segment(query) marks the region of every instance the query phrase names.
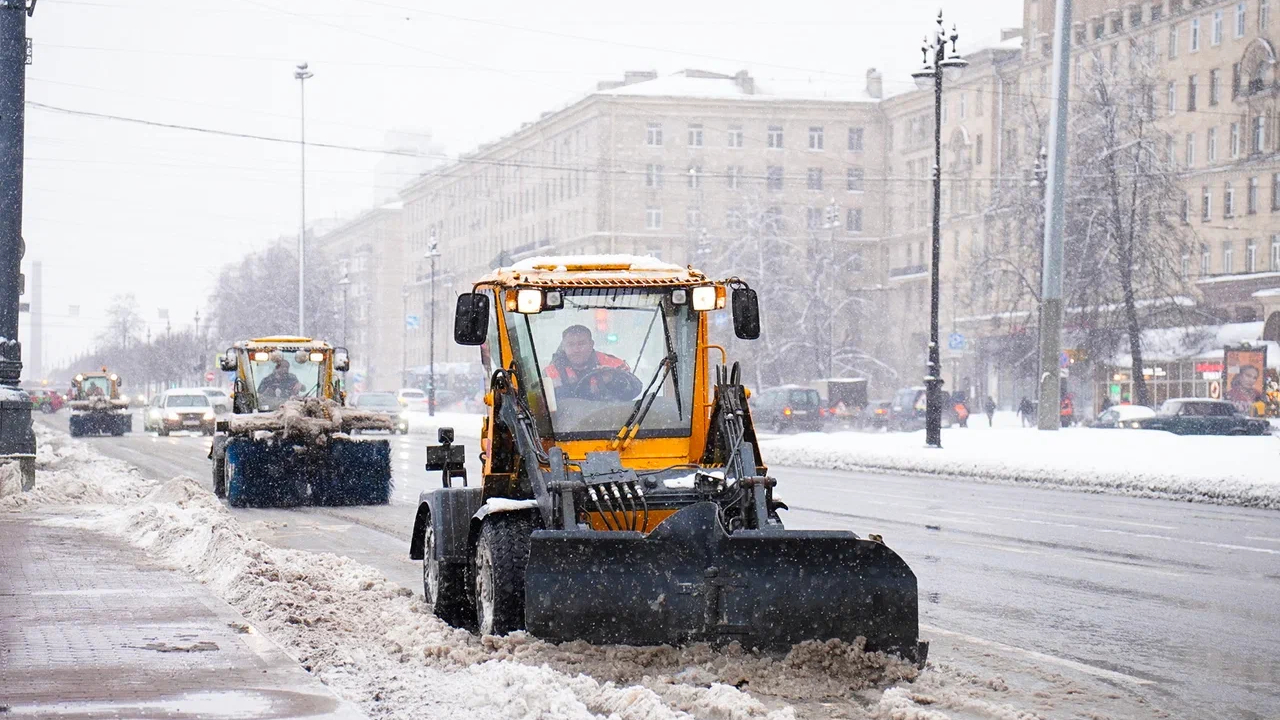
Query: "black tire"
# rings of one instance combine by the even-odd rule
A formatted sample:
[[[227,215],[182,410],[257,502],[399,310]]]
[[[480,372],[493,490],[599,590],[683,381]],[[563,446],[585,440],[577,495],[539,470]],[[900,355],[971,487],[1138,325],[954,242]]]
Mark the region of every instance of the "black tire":
[[[525,574],[529,553],[532,525],[527,516],[522,513],[501,513],[484,518],[475,551],[473,592],[477,631],[483,635],[503,635],[525,628]]]
[[[157,430],[157,434],[162,437],[165,437],[169,436],[169,431],[162,427]]]
[[[467,585],[467,568],[465,564],[443,563],[435,559],[435,531],[429,516],[425,525],[423,544],[423,582],[425,603],[437,617],[454,627],[471,628],[476,617]]]
[[[41,412],[45,414],[52,414],[56,411],[54,407],[50,404],[45,404],[41,406]]]
[[[213,459],[213,468],[212,472],[213,486],[213,490],[216,497],[221,498],[226,498],[226,463],[225,454],[224,456]]]

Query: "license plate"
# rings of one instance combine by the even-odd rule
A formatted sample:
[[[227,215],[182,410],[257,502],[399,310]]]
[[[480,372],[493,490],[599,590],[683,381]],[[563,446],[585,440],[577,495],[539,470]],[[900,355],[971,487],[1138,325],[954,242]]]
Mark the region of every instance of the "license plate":
[[[808,414],[808,411],[802,410],[796,410],[792,413],[797,416],[803,416]]]
[[[200,420],[184,420],[183,423],[184,426],[195,426],[200,424]]]

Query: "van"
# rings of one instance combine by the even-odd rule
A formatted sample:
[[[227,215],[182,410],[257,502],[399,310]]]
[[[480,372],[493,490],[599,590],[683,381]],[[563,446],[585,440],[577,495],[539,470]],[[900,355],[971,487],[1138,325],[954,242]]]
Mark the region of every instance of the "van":
[[[776,433],[791,430],[810,431],[821,431],[828,410],[823,406],[817,390],[797,385],[785,385],[764,390],[752,398],[753,421],[757,427],[773,429]]]

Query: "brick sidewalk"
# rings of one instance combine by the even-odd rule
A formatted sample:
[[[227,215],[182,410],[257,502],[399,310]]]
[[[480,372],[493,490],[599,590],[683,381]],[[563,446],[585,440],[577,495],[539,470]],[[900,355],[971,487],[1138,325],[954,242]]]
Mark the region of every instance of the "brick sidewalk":
[[[0,717],[73,719],[108,718],[248,719],[319,717],[340,720],[365,717],[355,707],[339,699],[274,644],[245,623],[244,618],[201,586],[155,564],[137,549],[96,533],[41,524],[35,514],[0,515]]]

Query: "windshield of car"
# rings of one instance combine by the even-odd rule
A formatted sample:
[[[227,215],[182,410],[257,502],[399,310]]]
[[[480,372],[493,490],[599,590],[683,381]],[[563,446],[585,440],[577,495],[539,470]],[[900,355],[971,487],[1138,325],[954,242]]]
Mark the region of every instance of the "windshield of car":
[[[819,396],[817,391],[812,389],[790,390],[788,401],[790,405],[806,407],[816,407],[819,403]]]
[[[427,398],[424,392],[417,390],[404,390],[400,392],[400,397],[409,400],[419,400]]]
[[[248,378],[259,397],[259,407],[271,407],[290,397],[319,395],[318,387],[321,363],[310,361],[308,351],[292,348],[274,352],[252,351],[248,368]],[[287,369],[277,373],[276,359],[282,359],[288,363]]]
[[[394,409],[399,408],[399,404],[395,396],[388,394],[365,394],[359,396],[356,400],[355,407],[366,408],[379,408]]]
[[[563,439],[612,437],[626,422],[650,384],[656,396],[637,436],[684,436],[690,432],[697,317],[688,304],[673,305],[670,290],[611,288],[564,291],[562,308],[529,315],[508,311],[507,318],[513,348],[527,377],[520,376],[541,431]]]
[[[209,407],[209,399],[204,395],[190,394],[168,395],[164,406],[168,408],[187,407]]]

